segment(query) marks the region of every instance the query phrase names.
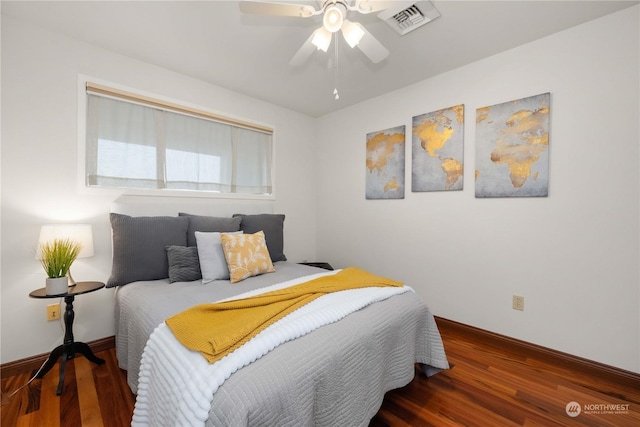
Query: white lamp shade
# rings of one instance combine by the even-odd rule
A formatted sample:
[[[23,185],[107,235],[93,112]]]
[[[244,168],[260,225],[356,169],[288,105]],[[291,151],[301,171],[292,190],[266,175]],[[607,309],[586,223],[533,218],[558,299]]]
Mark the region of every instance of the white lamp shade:
[[[93,256],[94,252],[92,228],[90,224],[49,224],[41,227],[36,254],[36,259],[40,259],[40,249],[42,245],[57,239],[68,239],[79,243],[81,248],[77,258],[84,258]]]

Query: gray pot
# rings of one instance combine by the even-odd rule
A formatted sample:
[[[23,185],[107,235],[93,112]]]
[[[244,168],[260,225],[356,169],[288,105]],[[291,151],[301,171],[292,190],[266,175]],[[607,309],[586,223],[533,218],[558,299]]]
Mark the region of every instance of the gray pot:
[[[66,294],[68,287],[68,277],[64,277],[56,278],[46,278],[46,294],[51,295]]]

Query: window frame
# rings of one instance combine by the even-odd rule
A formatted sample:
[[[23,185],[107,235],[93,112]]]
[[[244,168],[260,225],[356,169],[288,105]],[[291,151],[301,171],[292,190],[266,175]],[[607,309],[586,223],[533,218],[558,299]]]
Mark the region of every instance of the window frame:
[[[153,93],[146,92],[85,75],[78,75],[77,98],[78,123],[77,130],[77,182],[79,194],[103,194],[162,197],[186,197],[220,199],[276,200],[276,130],[275,126],[236,116],[217,112],[207,108]],[[87,86],[88,82],[98,85],[129,93],[138,96],[185,108],[189,110],[200,111],[215,117],[222,118],[221,122],[230,124],[237,123],[249,129],[271,130],[271,194],[260,194],[221,192],[206,190],[174,189],[170,188],[150,189],[119,187],[104,187],[88,185],[86,177],[87,170],[86,166],[87,144],[86,138],[87,120],[87,105],[88,95]],[[196,113],[194,117],[200,117]]]

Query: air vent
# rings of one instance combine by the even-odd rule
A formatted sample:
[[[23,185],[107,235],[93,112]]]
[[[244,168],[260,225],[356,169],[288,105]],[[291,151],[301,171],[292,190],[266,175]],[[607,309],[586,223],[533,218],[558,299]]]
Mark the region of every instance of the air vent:
[[[406,34],[435,19],[440,15],[431,2],[427,0],[415,1],[400,1],[396,7],[389,8],[378,14],[378,17],[384,21],[401,35]]]

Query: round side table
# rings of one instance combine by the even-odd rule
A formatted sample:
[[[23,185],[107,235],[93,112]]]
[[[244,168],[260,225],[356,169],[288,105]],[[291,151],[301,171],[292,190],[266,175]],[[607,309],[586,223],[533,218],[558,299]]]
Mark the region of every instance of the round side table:
[[[73,303],[75,296],[97,291],[106,285],[100,282],[77,282],[76,285],[68,288],[66,293],[53,295],[47,295],[46,288],[42,288],[32,291],[28,296],[39,299],[50,298],[64,298],[66,305],[64,316],[65,331],[63,344],[57,347],[52,351],[47,360],[37,373],[36,378],[42,378],[46,373],[50,371],[57,361],[61,358],[59,381],[56,393],[58,396],[61,394],[65,375],[66,361],[73,358],[76,353],[80,353],[90,361],[97,364],[104,364],[104,360],[95,356],[88,345],[82,342],[75,342],[73,335],[73,323],[75,315],[73,308]]]

